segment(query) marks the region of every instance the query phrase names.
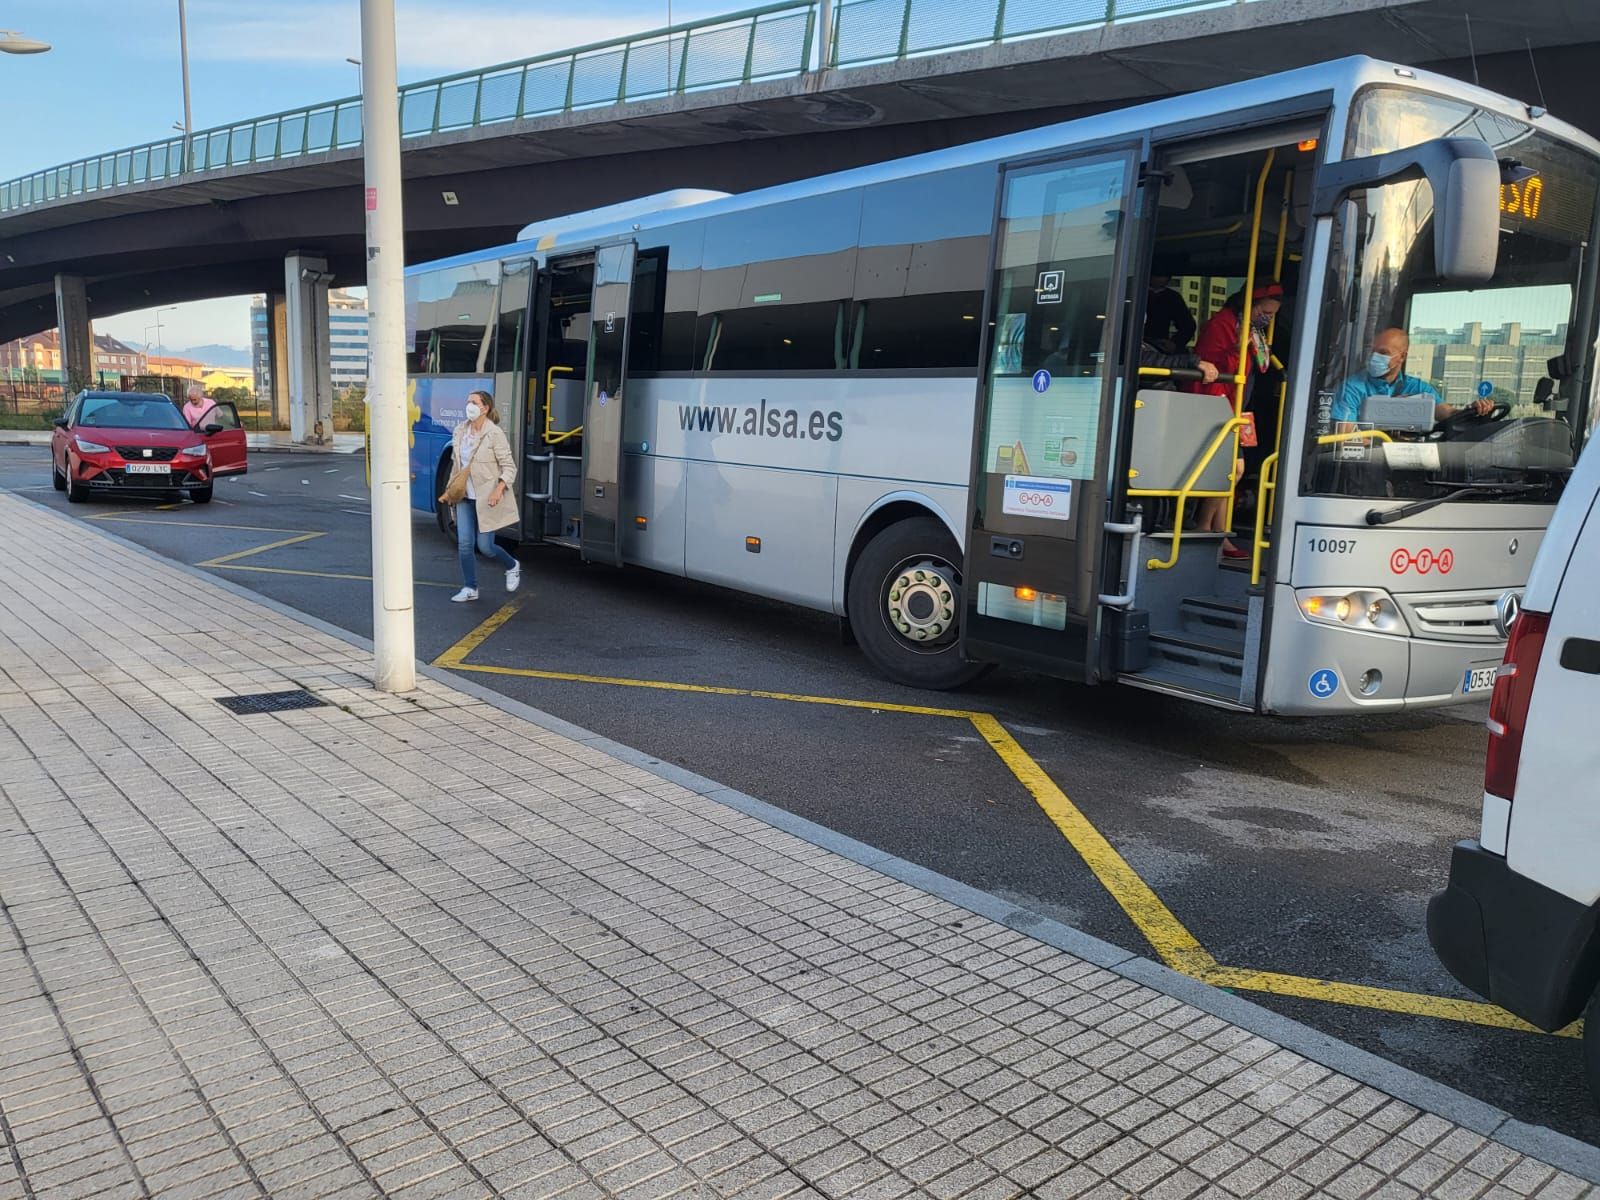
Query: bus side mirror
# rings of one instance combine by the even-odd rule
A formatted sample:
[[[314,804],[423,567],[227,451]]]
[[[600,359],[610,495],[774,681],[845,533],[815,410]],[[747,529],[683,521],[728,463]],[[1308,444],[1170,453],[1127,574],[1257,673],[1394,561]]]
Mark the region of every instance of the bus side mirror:
[[[1499,240],[1501,167],[1493,150],[1481,138],[1440,138],[1386,154],[1328,164],[1319,171],[1313,203],[1314,216],[1332,216],[1351,191],[1426,178],[1433,192],[1434,255],[1436,274],[1445,281],[1470,286],[1488,282],[1495,272]]]

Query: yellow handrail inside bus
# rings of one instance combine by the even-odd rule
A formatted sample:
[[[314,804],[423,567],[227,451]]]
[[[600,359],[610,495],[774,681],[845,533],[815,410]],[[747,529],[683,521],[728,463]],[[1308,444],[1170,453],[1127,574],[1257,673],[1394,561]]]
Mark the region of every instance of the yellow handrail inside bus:
[[[557,431],[552,428],[553,412],[553,396],[555,385],[555,375],[560,374],[575,374],[574,368],[555,366],[547,370],[543,438],[546,445],[554,445],[581,434],[583,429],[582,425],[566,431]]]
[[[1146,569],[1157,570],[1169,569],[1176,565],[1181,547],[1183,509],[1189,499],[1201,496],[1226,494],[1218,492],[1207,493],[1195,490],[1194,485],[1220,449],[1229,438],[1237,438],[1238,429],[1245,423],[1243,418],[1235,416],[1223,424],[1181,488],[1176,491],[1129,489],[1128,495],[1174,497],[1176,500],[1171,552],[1166,560],[1148,559]],[[1235,482],[1230,470],[1230,483]]]
[[[1251,585],[1256,586],[1260,581],[1262,555],[1270,544],[1265,535],[1266,518],[1271,506],[1269,498],[1276,490],[1279,453],[1275,451],[1262,460],[1260,480],[1258,491],[1254,541],[1252,558]]]
[[[1395,439],[1383,431],[1374,429],[1322,435],[1317,438],[1317,445],[1326,445],[1358,440],[1375,439],[1381,442],[1391,442]]]

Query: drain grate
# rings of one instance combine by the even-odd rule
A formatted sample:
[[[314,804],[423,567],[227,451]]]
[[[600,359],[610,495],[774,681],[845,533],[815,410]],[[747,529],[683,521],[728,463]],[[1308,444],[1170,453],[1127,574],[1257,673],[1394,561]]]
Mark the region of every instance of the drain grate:
[[[320,699],[305,689],[297,689],[292,691],[217,697],[218,701],[222,706],[239,715],[249,715],[280,712],[326,706],[327,702]]]

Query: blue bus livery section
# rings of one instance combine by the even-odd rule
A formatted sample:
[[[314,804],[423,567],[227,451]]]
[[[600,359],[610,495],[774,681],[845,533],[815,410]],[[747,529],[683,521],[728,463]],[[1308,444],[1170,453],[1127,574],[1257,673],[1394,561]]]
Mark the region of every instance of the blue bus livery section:
[[[486,376],[413,376],[408,381],[408,406],[415,414],[410,447],[411,505],[415,512],[429,514],[434,513],[437,494],[436,469],[442,455],[448,450],[454,429],[464,418],[464,410],[468,394],[481,390],[493,394],[494,378]]]

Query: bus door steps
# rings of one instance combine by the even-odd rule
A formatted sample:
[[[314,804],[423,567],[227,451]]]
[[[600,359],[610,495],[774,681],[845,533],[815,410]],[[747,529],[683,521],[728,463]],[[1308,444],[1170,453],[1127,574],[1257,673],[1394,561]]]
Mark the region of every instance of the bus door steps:
[[[1203,597],[1188,597],[1181,602],[1179,610],[1179,629],[1174,632],[1179,635],[1225,646],[1230,654],[1237,654],[1242,660],[1248,621],[1247,604],[1237,601]]]
[[[1149,644],[1152,660],[1166,662],[1209,677],[1241,679],[1243,672],[1243,656],[1240,650],[1222,640],[1209,640],[1197,635],[1180,631],[1150,633]]]

